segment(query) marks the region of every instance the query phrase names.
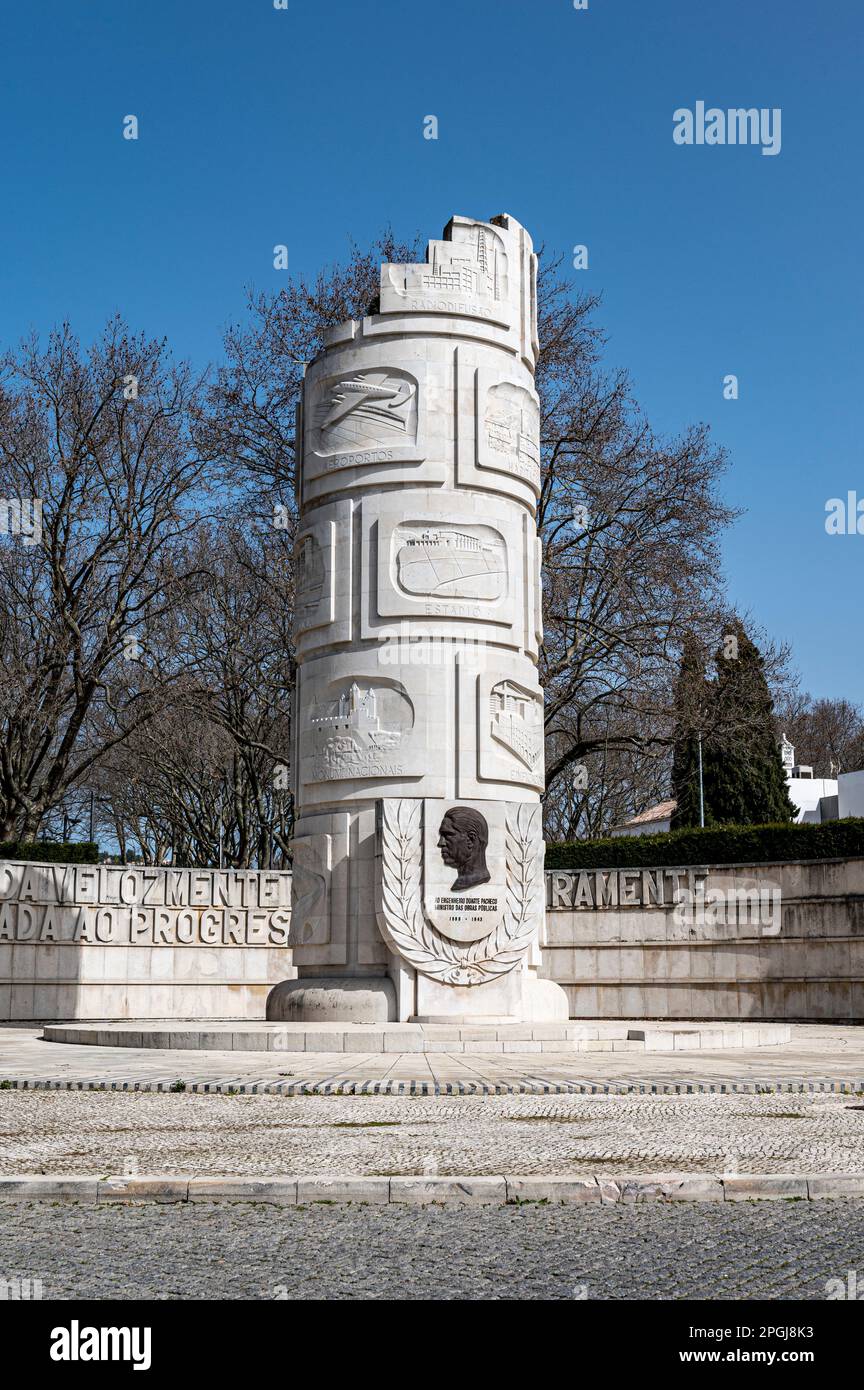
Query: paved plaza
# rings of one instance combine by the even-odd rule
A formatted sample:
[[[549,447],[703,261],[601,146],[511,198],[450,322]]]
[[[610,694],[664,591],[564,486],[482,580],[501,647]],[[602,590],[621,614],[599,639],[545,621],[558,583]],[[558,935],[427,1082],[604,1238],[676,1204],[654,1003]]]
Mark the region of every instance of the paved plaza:
[[[864,1029],[801,1025],[785,1047],[718,1053],[544,1057],[541,1072],[519,1056],[304,1057],[288,1060],[268,1054],[173,1053],[44,1043],[37,1028],[0,1028],[0,1172],[97,1175],[128,1172],[190,1175],[357,1174],[614,1174],[626,1172],[755,1173],[864,1173]],[[356,1094],[349,1088],[391,1082],[391,1093]],[[476,1094],[433,1094],[456,1081]]]
[[[104,1179],[111,1174],[262,1180],[282,1174],[401,1179],[520,1174],[624,1183],[632,1175],[679,1174],[710,1185],[710,1175],[763,1174],[762,1187],[784,1175],[864,1174],[864,1032],[855,1028],[796,1026],[786,1046],[724,1052],[518,1056],[307,1056],[289,1059],[265,1053],[176,1052],[45,1043],[37,1026],[0,1028],[0,1177],[24,1173]],[[40,1279],[44,1299],[283,1299],[826,1300],[864,1271],[864,1200],[727,1200],[542,1201],[452,1206],[322,1200],[285,1205],[256,1199],[246,1187],[244,1200],[3,1201],[0,1228],[0,1272]],[[473,1094],[444,1093],[457,1082]],[[359,1082],[378,1093],[351,1093]]]
[[[709,1096],[449,1097],[302,1097],[14,1091],[0,1092],[0,1173],[105,1175],[128,1172],[193,1175],[356,1174],[569,1174],[581,1176],[642,1172],[761,1173],[864,1173],[864,1109],[854,1097],[838,1095]]]

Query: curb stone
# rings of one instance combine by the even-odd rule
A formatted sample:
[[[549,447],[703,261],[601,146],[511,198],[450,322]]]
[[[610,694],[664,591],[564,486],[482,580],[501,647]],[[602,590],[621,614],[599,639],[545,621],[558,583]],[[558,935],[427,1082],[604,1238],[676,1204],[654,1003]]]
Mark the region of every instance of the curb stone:
[[[301,1206],[318,1202],[427,1205],[433,1203],[503,1205],[507,1203],[629,1204],[651,1202],[717,1202],[759,1200],[810,1200],[864,1198],[864,1174],[751,1174],[725,1175],[675,1173],[580,1177],[563,1175],[483,1175],[419,1176],[303,1175],[274,1177],[150,1175],[96,1177],[34,1174],[0,1175],[0,1201],[156,1202],[185,1203],[231,1200]]]
[[[297,1205],[303,1205],[314,1202],[360,1202],[376,1204],[387,1204],[390,1200],[390,1179],[386,1177],[362,1176],[325,1176],[303,1176],[297,1179]]]
[[[188,1201],[193,1202],[235,1200],[261,1202],[290,1205],[297,1205],[298,1180],[294,1178],[253,1178],[234,1176],[191,1178],[188,1185]]]
[[[508,1199],[508,1184],[505,1176],[422,1177],[405,1176],[390,1178],[390,1202],[423,1205],[438,1202],[447,1203],[504,1205]]]
[[[93,1202],[97,1200],[99,1183],[98,1179],[79,1176],[47,1176],[39,1174],[21,1174],[23,1175],[0,1176],[0,1200],[34,1200]]]
[[[110,1177],[98,1184],[97,1201],[127,1201],[186,1202],[189,1198],[189,1178],[162,1176],[135,1176]],[[2,1191],[2,1179],[0,1179],[0,1191]]]
[[[808,1197],[812,1200],[827,1198],[852,1197],[864,1197],[864,1175],[830,1175],[812,1176],[808,1178]]]
[[[809,1181],[807,1176],[773,1174],[769,1175],[736,1175],[723,1178],[724,1201],[745,1200],[750,1198],[783,1200],[794,1199],[807,1199],[809,1195]]]

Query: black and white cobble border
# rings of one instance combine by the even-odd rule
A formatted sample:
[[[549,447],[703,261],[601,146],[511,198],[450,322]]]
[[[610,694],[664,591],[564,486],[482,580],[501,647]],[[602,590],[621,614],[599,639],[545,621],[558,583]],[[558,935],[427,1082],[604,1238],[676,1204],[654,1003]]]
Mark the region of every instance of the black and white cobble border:
[[[530,1077],[510,1082],[463,1081],[439,1082],[420,1080],[364,1080],[339,1077],[326,1080],[268,1081],[253,1082],[227,1079],[219,1081],[186,1081],[182,1078],[142,1080],[20,1078],[0,1080],[0,1090],[150,1092],[160,1093],[179,1092],[230,1095],[364,1095],[405,1096],[581,1095],[811,1094],[864,1094],[864,1080],[772,1080],[737,1082],[652,1082],[635,1079],[605,1083],[577,1081],[555,1082]]]

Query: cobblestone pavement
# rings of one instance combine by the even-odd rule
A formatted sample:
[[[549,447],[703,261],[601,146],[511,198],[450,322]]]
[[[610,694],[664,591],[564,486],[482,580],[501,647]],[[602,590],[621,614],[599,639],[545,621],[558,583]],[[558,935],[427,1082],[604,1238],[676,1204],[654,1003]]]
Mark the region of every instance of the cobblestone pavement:
[[[464,1097],[314,1096],[304,1097],[0,1090],[0,1173],[35,1172],[97,1176],[127,1172],[201,1175],[398,1174],[470,1174],[535,1173],[580,1175],[676,1172],[744,1173],[864,1172],[864,1101],[840,1095],[517,1096]]]
[[[224,1203],[189,1206],[68,1207],[26,1203],[8,1205],[0,1229],[0,1276],[41,1278],[44,1299],[272,1299],[514,1299],[745,1299],[825,1300],[828,1280],[864,1283],[864,1201],[788,1202],[586,1208],[532,1205],[490,1208],[405,1208],[362,1206],[319,1206],[295,1209]]]
[[[37,1026],[0,1025],[0,1086],[5,1081],[35,1085],[167,1087],[181,1079],[186,1085],[224,1089],[255,1085],[290,1093],[308,1088],[330,1091],[357,1087],[401,1094],[420,1089],[451,1088],[482,1093],[510,1090],[520,1092],[615,1090],[707,1090],[718,1087],[812,1089],[839,1087],[864,1090],[864,1026],[793,1025],[791,1042],[780,1046],[694,1053],[604,1053],[521,1055],[391,1054],[279,1054],[244,1052],[201,1052],[116,1048],[43,1042]]]

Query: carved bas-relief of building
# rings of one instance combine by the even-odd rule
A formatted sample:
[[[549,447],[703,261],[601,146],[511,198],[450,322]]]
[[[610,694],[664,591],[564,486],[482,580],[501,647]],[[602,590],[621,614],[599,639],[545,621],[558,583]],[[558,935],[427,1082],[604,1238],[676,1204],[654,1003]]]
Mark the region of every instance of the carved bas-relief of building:
[[[543,786],[543,706],[536,668],[542,623],[536,508],[540,482],[539,408],[533,377],[537,357],[536,260],[528,233],[512,217],[502,215],[486,221],[454,216],[419,265],[382,265],[379,299],[367,317],[329,329],[320,355],[307,367],[298,422],[297,662],[293,759],[296,861],[291,942],[298,978],[277,986],[268,1002],[268,1017],[366,1022],[417,1019],[515,1020],[566,1017],[566,998],[559,988],[537,978],[538,938],[544,915],[540,793]]]
[[[503,237],[492,226],[472,224],[462,219],[454,219],[450,226],[450,239],[430,242],[426,265],[391,265],[384,268],[386,280],[382,278],[382,288],[405,302],[405,307],[418,312],[429,309],[494,317],[495,307],[508,299],[509,291],[508,256]]]
[[[543,750],[543,731],[542,708],[535,695],[510,682],[504,681],[492,688],[490,699],[491,737],[502,745],[527,768],[535,770],[541,762]]]
[[[405,593],[439,599],[451,598],[493,602],[502,599],[507,587],[507,556],[503,539],[489,528],[468,528],[456,522],[438,525],[404,526],[394,536],[395,562],[395,582]]]
[[[539,407],[537,402],[525,388],[509,383],[503,383],[488,390],[484,420],[486,446],[490,454],[496,456],[490,465],[487,457],[486,466],[505,466],[539,484],[540,468]]]

